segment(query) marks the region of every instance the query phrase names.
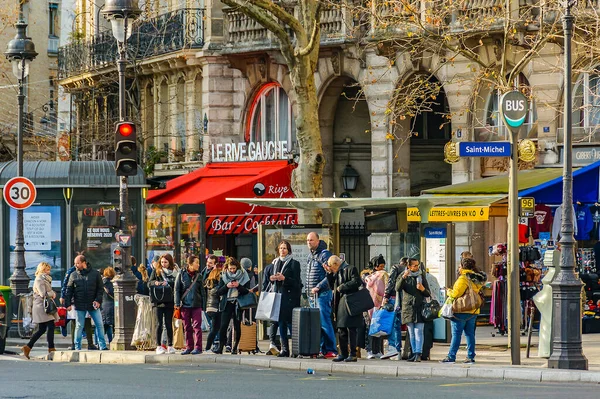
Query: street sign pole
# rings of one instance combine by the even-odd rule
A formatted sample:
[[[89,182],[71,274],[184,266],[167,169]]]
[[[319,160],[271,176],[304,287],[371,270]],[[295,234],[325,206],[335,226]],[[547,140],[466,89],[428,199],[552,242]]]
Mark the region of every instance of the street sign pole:
[[[510,141],[512,149],[510,160],[509,175],[509,210],[508,223],[509,227],[508,242],[508,285],[507,289],[508,311],[508,322],[509,342],[511,350],[511,365],[520,365],[520,329],[521,313],[519,289],[519,258],[518,225],[519,210],[518,195],[518,132],[526,117],[528,109],[526,97],[520,91],[511,91],[504,94],[501,99],[501,109],[502,117],[510,133]]]

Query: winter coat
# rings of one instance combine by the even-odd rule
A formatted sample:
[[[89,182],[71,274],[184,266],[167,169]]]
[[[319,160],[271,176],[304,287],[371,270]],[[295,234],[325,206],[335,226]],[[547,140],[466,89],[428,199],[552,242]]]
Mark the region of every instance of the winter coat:
[[[464,294],[468,287],[470,281],[474,289],[479,292],[487,281],[487,277],[486,273],[482,272],[476,272],[472,270],[462,269],[459,277],[454,284],[452,289],[449,289],[447,293],[449,297],[455,299],[460,297]],[[481,309],[477,309],[470,312],[464,312],[471,314],[479,314]]]
[[[385,291],[389,281],[389,276],[387,272],[383,270],[379,270],[366,277],[365,282],[373,300],[374,308],[369,310],[369,316],[372,316],[373,311],[381,306],[382,302],[384,298]]]
[[[307,264],[306,288],[309,293],[315,287],[319,288],[319,293],[328,291],[330,288],[327,283],[328,279],[327,274],[323,266],[332,254],[327,249],[326,243],[320,239],[317,249],[311,252],[308,257]]]
[[[221,279],[218,286],[217,290],[217,294],[218,294],[220,298],[219,309],[220,312],[224,311],[227,304],[227,296],[229,289],[223,279]],[[248,293],[250,289],[250,281],[242,286],[238,286],[238,296],[244,295]]]
[[[198,272],[194,273],[191,277],[187,269],[179,272],[175,281],[175,306],[187,308],[202,308],[204,301],[204,292],[202,276],[200,274],[193,287],[188,291],[188,288],[191,286]],[[187,290],[185,297],[181,297],[186,293]]]
[[[161,283],[165,281],[170,285],[175,295],[175,286],[176,278],[178,274],[174,270],[171,275],[167,275],[167,273],[162,273],[158,277],[154,268],[148,280],[147,288],[148,286],[148,295],[150,295],[149,291],[151,286],[155,285],[157,281]],[[175,298],[173,296],[173,301],[166,302],[161,304],[153,304],[153,306],[160,307],[174,307]]]
[[[204,281],[204,285],[206,292],[206,301],[205,310],[208,312],[219,312],[219,306],[220,298],[218,294],[218,287],[220,280],[216,281],[212,280],[208,280],[207,278],[210,273],[203,274]]]
[[[103,277],[103,299],[101,312],[102,316],[103,324],[114,326],[114,289],[113,285],[112,280],[107,277]]]
[[[35,277],[33,288],[33,296],[32,319],[33,322],[38,324],[50,321],[57,321],[58,317],[57,313],[51,314],[47,314],[44,309],[44,301],[45,297],[52,298],[56,297],[55,293],[52,289],[51,282],[51,278],[46,274],[41,274]]]
[[[80,311],[84,310],[89,311],[94,311],[93,302],[95,301],[102,304],[103,294],[104,290],[103,289],[102,277],[98,271],[93,269],[88,265],[85,269],[77,270],[70,275],[67,287],[67,293],[65,301],[68,307],[70,303],[74,303],[76,310]]]
[[[281,271],[285,279],[282,281],[271,282],[275,284],[275,292],[281,293],[281,303],[279,317],[279,322],[292,322],[292,310],[296,307],[300,307],[300,301],[302,289],[301,274],[301,268],[299,262],[292,258],[283,265],[280,259],[276,258],[273,264],[274,273]]]
[[[389,275],[389,277],[385,290],[384,298],[389,299],[396,296],[397,294],[396,287],[396,283],[397,279],[400,274],[400,265],[392,265]]]
[[[423,304],[425,297],[430,297],[429,286],[426,277],[421,270],[422,285],[426,289],[422,292],[417,289],[417,277],[409,275],[407,278],[403,278],[400,274],[397,280],[396,287],[397,291],[402,292],[402,307],[401,314],[402,324],[411,323],[420,323],[424,322],[422,315]]]
[[[66,298],[67,294],[67,290],[69,279],[71,274],[76,271],[76,267],[72,265],[72,267],[68,269],[62,282],[61,293],[61,298]],[[65,302],[64,306],[68,307],[70,304]]]
[[[362,285],[362,282],[356,267],[350,265],[343,261],[339,269],[336,273],[327,273],[328,282],[333,291],[333,305],[332,309],[333,313],[336,317],[336,328],[359,328],[364,324],[363,314],[352,316],[348,313],[346,305],[346,295],[357,292]]]

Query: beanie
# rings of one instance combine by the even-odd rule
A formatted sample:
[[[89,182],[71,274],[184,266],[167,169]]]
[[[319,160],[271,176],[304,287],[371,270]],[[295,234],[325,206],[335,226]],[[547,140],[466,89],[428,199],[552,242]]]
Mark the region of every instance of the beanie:
[[[253,264],[251,260],[249,258],[245,257],[240,260],[240,265],[245,269],[247,269],[252,268]]]

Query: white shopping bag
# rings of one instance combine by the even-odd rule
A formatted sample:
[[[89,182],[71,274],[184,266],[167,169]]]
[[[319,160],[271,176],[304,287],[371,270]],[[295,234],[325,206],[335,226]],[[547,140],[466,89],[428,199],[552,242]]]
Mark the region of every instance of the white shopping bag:
[[[272,321],[277,322],[279,319],[279,315],[281,303],[281,294],[274,292],[261,292],[260,297],[256,312],[256,320]]]

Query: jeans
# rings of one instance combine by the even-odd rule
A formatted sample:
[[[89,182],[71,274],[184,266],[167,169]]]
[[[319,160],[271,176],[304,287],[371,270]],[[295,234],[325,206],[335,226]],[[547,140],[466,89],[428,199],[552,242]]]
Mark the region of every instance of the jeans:
[[[201,352],[202,348],[202,308],[200,307],[181,307],[181,314],[183,321],[186,345],[186,349],[191,351],[191,350],[195,349]]]
[[[161,346],[162,341],[163,329],[163,318],[167,334],[167,346],[173,346],[173,322],[174,304],[165,304],[167,305],[155,307],[156,311],[157,319],[156,336],[157,342],[157,346]]]
[[[86,333],[86,338],[89,346],[90,346],[95,343],[94,342],[92,338],[93,336],[93,332],[92,330],[91,319],[86,317],[84,325],[84,329]],[[75,343],[74,343],[76,327],[76,320],[70,320],[71,328],[71,338],[73,350],[75,347]],[[96,339],[96,343],[97,345],[97,341]]]
[[[270,344],[279,347],[281,346],[277,339],[277,332],[279,329],[279,323],[277,322],[270,322],[270,325],[268,331],[269,338]]]
[[[411,346],[412,348],[413,354],[422,354],[423,343],[424,339],[424,323],[414,323],[410,322],[412,323],[407,323],[410,339]]]
[[[290,322],[284,321],[278,323],[279,330],[281,341],[281,345],[282,349],[289,353],[289,341],[288,332],[289,332],[291,336],[291,331],[292,323]]]
[[[392,331],[388,338],[388,345],[395,348],[399,353],[402,349],[401,334],[401,322],[400,317],[398,313],[394,312],[394,318]],[[389,301],[390,304],[395,307],[396,298],[390,298]]]
[[[91,317],[94,322],[95,326],[95,332],[98,339],[100,349],[103,350],[107,349],[106,341],[105,340],[104,327],[100,310],[96,309],[91,311],[81,310],[76,310],[76,327],[74,344],[75,346],[75,350],[81,350],[81,344],[83,331],[86,315],[87,312]]]
[[[324,355],[329,352],[337,353],[336,340],[332,320],[332,304],[333,294],[331,290],[326,290],[328,291],[318,293],[316,304],[314,304],[314,299],[310,298],[311,306],[317,305],[315,306],[320,309],[321,341],[321,351]]]
[[[54,320],[49,320],[51,321],[40,323],[38,325],[38,330],[33,334],[28,343],[29,348],[33,348],[34,345],[37,341],[43,334],[47,332],[47,337],[48,349],[51,349],[55,347],[54,342],[54,334],[55,324]]]
[[[477,315],[475,314],[461,313],[455,313],[453,318],[451,320],[451,326],[452,336],[451,343],[448,355],[448,359],[455,360],[461,341],[463,330],[465,334],[467,346],[467,358],[471,359],[475,359],[475,330]]]

